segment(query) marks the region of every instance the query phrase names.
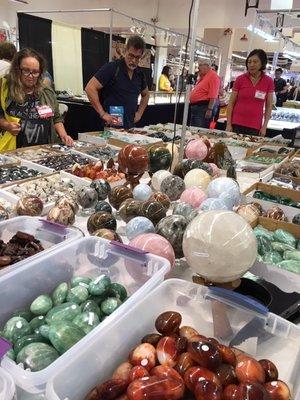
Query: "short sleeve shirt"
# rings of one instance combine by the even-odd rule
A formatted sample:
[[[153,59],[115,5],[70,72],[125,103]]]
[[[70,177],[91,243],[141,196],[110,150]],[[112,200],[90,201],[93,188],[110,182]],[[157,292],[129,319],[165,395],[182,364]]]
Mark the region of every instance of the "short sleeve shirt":
[[[267,100],[268,94],[274,92],[274,84],[272,78],[264,74],[263,74],[258,82],[254,86],[251,80],[248,72],[239,76],[236,80],[233,87],[233,91],[237,92],[237,97],[232,114],[232,124],[239,125],[256,129],[261,129],[263,122],[264,109]]]
[[[211,99],[217,99],[218,97],[220,85],[220,79],[214,70],[210,70],[204,77],[198,80],[190,95],[190,104],[194,104],[200,101],[207,101]]]
[[[124,60],[120,60],[112,62],[106,64],[95,74],[95,78],[99,81],[103,88],[100,92],[100,102],[102,102],[103,107],[108,113],[110,106],[124,106],[124,128],[128,129],[134,126],[134,118],[137,108],[138,102],[138,98],[141,92],[147,88],[146,78],[141,68],[137,67],[133,73],[132,79],[129,78],[126,65]]]

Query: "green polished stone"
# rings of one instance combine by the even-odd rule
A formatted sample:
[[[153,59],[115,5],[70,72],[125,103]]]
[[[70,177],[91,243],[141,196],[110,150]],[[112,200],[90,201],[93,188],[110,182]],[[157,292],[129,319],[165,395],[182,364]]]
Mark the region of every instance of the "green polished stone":
[[[80,286],[76,286],[69,290],[67,297],[67,301],[70,302],[77,303],[75,304],[80,304],[87,300],[89,296],[89,293],[86,287],[79,285]]]
[[[16,356],[14,350],[11,348],[6,354],[7,357],[14,361],[15,361]]]
[[[14,343],[23,336],[31,334],[31,328],[29,324],[24,318],[20,317],[13,317],[7,321],[4,327],[3,332],[3,337],[10,341],[10,342]]]
[[[282,261],[282,257],[280,253],[276,251],[272,251],[268,253],[266,253],[263,257],[263,262],[265,262],[267,264],[275,265]]]
[[[272,248],[270,240],[262,236],[258,236],[257,238],[258,252],[261,256],[263,256],[267,253],[273,250],[272,249]]]
[[[299,265],[300,263],[300,250],[288,250],[284,252],[284,259],[287,260],[294,260],[299,261]]]
[[[98,315],[98,318],[101,315],[100,308],[95,301],[91,300],[87,300],[81,304],[81,311],[84,312],[93,312]]]
[[[84,286],[84,287],[88,288],[89,285],[91,281],[91,278],[82,276],[76,276],[78,277],[73,277],[71,281],[71,286],[72,288],[77,286],[80,285]]]
[[[68,291],[68,284],[65,282],[63,282],[55,288],[55,289],[52,293],[52,295],[53,305],[56,306],[61,304],[65,302],[67,297]]]
[[[50,310],[46,316],[46,321],[49,325],[55,322],[61,321],[64,320],[72,321],[75,317],[81,313],[81,310],[79,305],[75,303],[69,302],[62,304],[55,307],[51,310]]]
[[[33,301],[30,307],[30,310],[33,314],[38,315],[44,315],[48,313],[48,311],[50,311],[53,305],[53,303],[49,295],[40,295]]]
[[[17,363],[23,363],[25,369],[29,368],[33,372],[42,370],[48,366],[58,358],[59,354],[53,347],[48,344],[44,343],[31,343],[22,349],[17,356]]]
[[[258,237],[263,237],[271,241],[273,240],[273,232],[270,231],[263,227],[264,226],[259,225],[254,228],[254,232],[257,238]]]
[[[123,302],[127,297],[127,293],[126,288],[122,285],[118,283],[112,283],[109,287],[108,291],[110,295],[118,298]]]
[[[88,300],[92,300],[94,302],[100,307],[101,303],[107,298],[107,293],[102,294],[104,295],[98,296],[92,296],[94,295],[89,296]]]
[[[284,243],[293,247],[294,249],[296,246],[296,239],[293,235],[286,231],[282,229],[278,229],[274,231],[274,241],[278,241],[279,242]]]
[[[32,330],[33,331],[37,328],[38,328],[42,325],[46,323],[46,319],[45,315],[41,315],[32,319],[29,323]]]
[[[300,274],[300,262],[297,260],[284,260],[277,264],[278,266],[279,267],[285,270],[298,274]]]
[[[34,316],[31,312],[30,310],[19,310],[15,311],[12,315],[12,317],[21,317],[25,319],[29,322],[31,321],[31,320]]]
[[[83,330],[86,334],[87,334],[97,326],[100,322],[100,321],[97,314],[93,312],[83,312],[83,313],[77,316],[73,321],[73,323]]]
[[[279,242],[273,242],[271,243],[273,250],[280,252],[283,252],[287,250],[294,250],[294,247],[289,245],[290,244],[287,244]]]
[[[122,303],[118,298],[113,297],[109,297],[101,303],[101,310],[105,315],[109,315],[115,311]]]
[[[49,331],[50,327],[47,325],[43,325],[39,327],[39,334],[44,337],[44,338],[49,339]]]
[[[28,345],[32,343],[41,343],[39,342],[45,343],[49,343],[49,341],[45,338],[40,335],[32,334],[33,335],[28,335],[24,336],[17,341],[16,342],[14,346],[14,350],[16,355],[21,351],[21,349]]]
[[[109,277],[105,275],[101,275],[90,282],[89,287],[89,291],[91,295],[100,296],[98,295],[103,295],[109,287],[111,283],[111,281]]]
[[[60,322],[54,323],[50,326],[49,333],[49,339],[52,344],[59,353],[62,354],[72,347],[74,345],[85,336],[85,332],[83,330],[73,323],[65,320]]]

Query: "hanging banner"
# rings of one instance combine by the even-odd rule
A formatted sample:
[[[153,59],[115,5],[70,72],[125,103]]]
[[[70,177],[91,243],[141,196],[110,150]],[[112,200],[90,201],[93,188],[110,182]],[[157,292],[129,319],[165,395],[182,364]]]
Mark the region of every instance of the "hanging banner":
[[[112,60],[114,61],[119,59],[125,55],[126,44],[119,41],[114,41],[113,39],[112,44]],[[143,68],[151,68],[151,50],[149,49],[145,49],[145,51],[139,63],[139,66]]]

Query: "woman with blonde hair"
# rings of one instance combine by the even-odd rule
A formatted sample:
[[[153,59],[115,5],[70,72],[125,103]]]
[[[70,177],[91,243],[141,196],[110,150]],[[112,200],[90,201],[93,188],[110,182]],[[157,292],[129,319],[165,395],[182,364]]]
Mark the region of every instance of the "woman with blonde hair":
[[[62,118],[59,112],[58,104],[55,93],[51,88],[43,85],[43,77],[46,67],[44,58],[34,50],[26,48],[18,52],[13,59],[9,73],[6,77],[0,80],[0,151],[10,150],[19,147],[47,144],[55,141],[55,137],[59,137],[64,144],[73,145],[73,140],[66,132],[64,127]]]

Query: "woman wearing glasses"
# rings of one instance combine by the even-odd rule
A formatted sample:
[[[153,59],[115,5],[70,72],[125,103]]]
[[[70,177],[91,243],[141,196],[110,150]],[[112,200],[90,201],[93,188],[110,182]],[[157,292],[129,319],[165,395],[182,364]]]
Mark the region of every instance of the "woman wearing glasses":
[[[66,133],[59,110],[55,92],[50,88],[42,84],[45,69],[45,62],[42,56],[32,49],[23,49],[16,54],[12,62],[9,74],[0,80],[0,151],[9,150],[18,147],[47,144],[55,140],[55,134],[59,137],[63,143],[70,145],[74,144],[72,138]]]

